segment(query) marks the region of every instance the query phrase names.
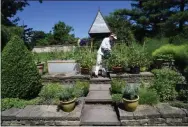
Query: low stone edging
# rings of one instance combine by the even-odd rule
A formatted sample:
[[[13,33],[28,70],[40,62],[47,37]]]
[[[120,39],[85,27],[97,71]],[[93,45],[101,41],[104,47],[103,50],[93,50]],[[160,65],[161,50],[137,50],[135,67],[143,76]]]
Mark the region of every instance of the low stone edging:
[[[2,126],[26,126],[33,126],[37,125],[44,126],[48,126],[52,125],[57,126],[79,126],[80,124],[80,120],[84,103],[86,103],[82,100],[80,100],[79,99],[78,104],[73,111],[69,113],[61,111],[57,111],[57,105],[29,105],[24,108],[25,109],[20,109],[12,108],[8,110],[2,112]]]
[[[128,112],[120,108],[118,108],[120,120],[122,125],[125,126],[164,126],[172,126],[176,125],[183,126],[188,126],[188,110],[184,109],[177,108],[175,107],[171,107],[171,106],[167,104],[162,103],[155,106],[141,105],[138,106],[135,112]]]
[[[88,81],[90,80],[90,76],[88,75],[81,75],[67,76],[63,76],[59,74],[60,75],[50,75],[46,74],[48,75],[43,75],[42,78],[42,82],[45,83],[54,82],[55,83],[56,82],[64,84],[74,84],[77,80]]]
[[[42,76],[42,81],[43,83],[54,82],[58,82],[64,84],[74,84],[77,80],[88,81],[93,84],[110,84],[111,80],[112,79],[115,78],[119,78],[123,79],[128,83],[140,83],[142,81],[148,82],[152,80],[154,76],[151,72],[142,72],[139,74],[130,74],[126,73],[122,74],[110,74],[111,79],[110,79],[108,78],[91,78],[91,76],[89,75],[71,75],[67,76],[59,74],[55,75],[51,75],[47,74]]]
[[[115,78],[120,78],[124,79],[127,83],[140,83],[142,81],[147,82],[151,81],[154,77],[154,75],[150,72],[140,72],[140,74],[131,74],[127,73],[123,74],[110,74],[110,76],[112,79]]]

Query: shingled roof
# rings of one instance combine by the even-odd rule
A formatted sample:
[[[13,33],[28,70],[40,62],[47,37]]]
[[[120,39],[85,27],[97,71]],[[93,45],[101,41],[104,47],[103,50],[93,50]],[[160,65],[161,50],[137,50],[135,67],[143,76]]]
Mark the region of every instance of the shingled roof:
[[[89,34],[98,34],[102,33],[100,34],[105,33],[111,33],[111,31],[108,26],[103,17],[100,11],[101,10],[99,10],[95,19],[89,31]]]

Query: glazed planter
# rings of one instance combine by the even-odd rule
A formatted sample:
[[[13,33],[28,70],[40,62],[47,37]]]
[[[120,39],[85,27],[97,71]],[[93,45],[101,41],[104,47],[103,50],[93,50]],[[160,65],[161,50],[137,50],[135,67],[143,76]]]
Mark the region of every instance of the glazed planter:
[[[119,73],[123,71],[123,67],[114,67],[116,66],[112,67],[112,71],[116,73]]]
[[[76,102],[76,98],[73,99],[73,100],[65,102],[61,101],[60,102],[60,106],[62,110],[66,112],[70,112],[74,110]]]
[[[141,67],[140,70],[141,72],[145,72],[146,71],[146,67]]]
[[[81,67],[81,74],[86,74],[84,75],[90,74],[90,72],[89,68],[85,68]]]
[[[135,111],[138,105],[139,97],[137,94],[137,98],[133,100],[131,100],[124,98],[123,99],[124,106],[126,111],[133,112]]]
[[[130,69],[130,73],[133,74],[139,74],[140,72],[140,67],[134,66],[136,67],[131,67]]]

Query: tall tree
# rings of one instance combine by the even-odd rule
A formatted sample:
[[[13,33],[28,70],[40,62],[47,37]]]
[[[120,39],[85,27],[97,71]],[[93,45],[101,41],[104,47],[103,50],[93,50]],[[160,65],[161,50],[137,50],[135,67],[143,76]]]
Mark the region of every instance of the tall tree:
[[[2,0],[1,3],[1,18],[2,22],[0,22],[4,25],[9,25],[7,26],[15,25],[15,22],[19,20],[19,18],[17,18],[13,21],[12,21],[8,18],[11,18],[15,16],[18,11],[22,11],[24,8],[25,7],[29,5],[28,0]],[[40,3],[42,3],[42,0],[39,0]]]
[[[53,33],[55,41],[56,41],[55,44],[69,44],[74,37],[74,34],[70,34],[70,32],[72,32],[74,30],[71,26],[67,25],[63,22],[60,21],[56,24],[55,24],[53,28],[51,29],[53,29]]]
[[[118,14],[122,16],[128,16],[130,17],[130,21],[134,23],[133,27],[135,31],[135,35],[139,34],[137,33],[142,33],[143,35],[140,39],[141,41],[143,36],[154,36],[159,34],[160,33],[165,34],[163,35],[173,36],[179,32],[181,32],[183,28],[182,28],[185,23],[188,19],[188,11],[186,11],[188,6],[188,0],[136,0],[136,1],[132,3],[132,10],[124,9],[117,11]]]
[[[107,23],[112,31],[116,34],[118,35],[118,41],[120,42],[127,43],[127,44],[131,42],[132,41],[134,41],[134,36],[131,30],[131,24],[128,19],[126,15],[125,17],[117,14],[116,11],[112,13],[110,13],[110,15],[105,17],[105,18],[107,22]]]

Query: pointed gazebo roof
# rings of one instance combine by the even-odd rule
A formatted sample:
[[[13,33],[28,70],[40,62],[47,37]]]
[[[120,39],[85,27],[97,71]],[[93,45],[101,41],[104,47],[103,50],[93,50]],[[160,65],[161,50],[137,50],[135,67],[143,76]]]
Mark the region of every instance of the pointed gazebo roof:
[[[103,34],[107,35],[111,33],[111,31],[108,26],[101,13],[100,10],[99,10],[93,23],[89,30],[89,34],[91,37],[94,36],[99,35],[97,36],[101,35],[105,35]]]

